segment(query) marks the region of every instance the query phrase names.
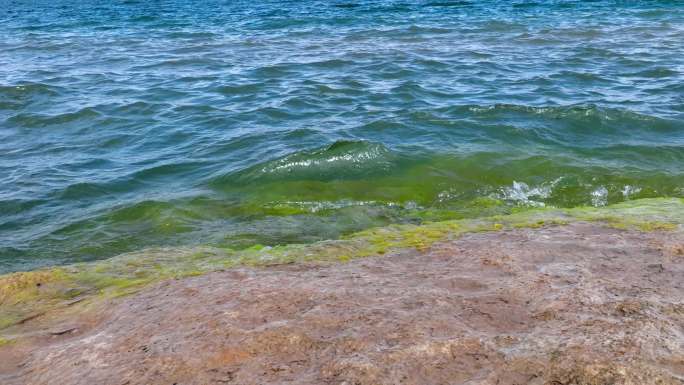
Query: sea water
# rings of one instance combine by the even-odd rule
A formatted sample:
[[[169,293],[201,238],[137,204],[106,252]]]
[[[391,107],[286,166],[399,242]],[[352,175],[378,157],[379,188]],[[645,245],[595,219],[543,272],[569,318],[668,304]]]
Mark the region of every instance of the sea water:
[[[373,226],[499,214],[534,207],[599,206],[643,197],[684,197],[684,1],[454,1],[442,0],[402,1],[80,0],[0,0],[0,273],[102,258],[150,247],[208,245],[231,248],[298,243],[337,238]]]

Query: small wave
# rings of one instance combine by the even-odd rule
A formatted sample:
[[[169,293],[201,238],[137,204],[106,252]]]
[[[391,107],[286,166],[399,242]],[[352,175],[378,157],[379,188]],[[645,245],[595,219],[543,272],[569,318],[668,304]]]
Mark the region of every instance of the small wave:
[[[331,70],[336,69],[341,69],[345,67],[349,67],[355,64],[354,61],[339,59],[327,59],[329,60],[315,61],[303,64],[309,66],[315,68]]]
[[[474,2],[468,1],[441,1],[437,2],[429,2],[424,5],[426,7],[463,7],[472,6]]]
[[[354,3],[338,3],[340,4],[336,4],[332,5],[336,8],[349,9],[351,9],[356,8],[360,6],[360,4]]]
[[[648,69],[623,75],[628,77],[649,78],[662,78],[675,77],[680,75],[680,72],[666,67],[656,67]]]
[[[92,107],[86,107],[77,111],[53,115],[46,115],[35,113],[19,113],[8,119],[9,122],[22,127],[35,128],[72,123],[76,121],[84,120],[88,121],[99,117],[102,115]]]
[[[355,178],[385,173],[389,171],[394,165],[394,157],[391,151],[381,144],[363,141],[338,141],[329,146],[313,150],[296,152],[277,159],[259,164],[221,179],[226,180],[233,180],[240,183],[259,181],[286,180],[325,180]]]
[[[213,89],[217,93],[228,96],[243,95],[251,95],[260,91],[263,87],[263,83],[247,83],[245,84],[228,84],[219,86]]]
[[[171,163],[159,164],[139,170],[128,176],[128,179],[133,180],[137,180],[141,182],[148,182],[152,180],[164,178],[172,176],[176,177],[185,173],[198,172],[198,171],[202,165],[200,162],[175,162]]]
[[[538,7],[543,5],[542,3],[534,2],[524,2],[520,3],[516,3],[512,4],[512,7],[515,8],[533,8]]]
[[[562,106],[531,106],[512,104],[496,104],[492,105],[471,105],[452,107],[448,112],[458,114],[465,113],[478,120],[483,119],[490,120],[515,117],[530,119],[544,119],[544,127],[553,124],[561,124],[567,128],[557,134],[566,135],[580,131],[595,137],[600,133],[614,133],[623,136],[626,130],[639,130],[643,132],[681,132],[681,122],[663,117],[646,114],[626,109],[605,107],[591,104]]]
[[[588,84],[594,84],[598,83],[607,84],[611,84],[611,79],[608,78],[597,73],[581,72],[568,70],[564,70],[559,72],[555,74],[550,75],[549,78],[555,81],[575,81],[579,83]]]
[[[9,199],[5,200],[0,200],[0,212],[5,216],[9,216],[22,213],[31,209],[45,202],[44,200],[40,199]]]
[[[522,205],[536,207],[544,207],[545,205],[544,200],[550,197],[554,187],[562,178],[559,178],[550,183],[541,185],[534,187],[530,187],[527,183],[514,181],[511,186],[504,187],[496,194],[493,195],[496,198]]]
[[[626,110],[599,107],[595,105],[554,106],[531,106],[512,104],[495,104],[493,105],[483,106],[477,105],[465,106],[469,111],[476,114],[520,113],[539,115],[551,118],[561,119],[565,118],[582,117],[596,117],[609,119],[619,117],[629,117],[638,120],[653,120],[653,117]]]
[[[64,199],[81,200],[88,197],[92,197],[105,195],[111,193],[111,186],[107,186],[95,183],[91,183],[79,182],[70,185],[66,187],[62,193],[60,194],[60,198]]]
[[[58,95],[60,91],[59,88],[40,83],[24,83],[26,84],[8,85],[0,85],[0,96],[10,98],[22,98],[32,96],[53,96]]]
[[[136,23],[134,22],[151,22],[157,20],[157,17],[154,15],[142,15],[140,16],[131,17],[130,22]]]
[[[305,212],[316,213],[328,210],[336,210],[361,206],[390,208],[405,209],[413,210],[422,208],[415,201],[399,202],[383,202],[374,200],[362,201],[343,199],[345,200],[331,201],[284,201],[265,205],[266,208],[284,209],[285,208],[295,208]]]
[[[211,32],[203,31],[175,31],[177,32],[172,32],[167,35],[168,38],[189,39],[201,39],[205,41],[213,39],[219,37],[220,35]]]
[[[625,199],[625,200],[629,200],[632,196],[637,194],[641,192],[642,188],[635,186],[629,185],[625,185],[622,190],[622,194]]]
[[[591,200],[592,206],[597,207],[603,206],[607,205],[608,201],[608,190],[605,186],[600,186],[591,192]]]
[[[677,196],[682,194],[674,190],[666,193],[657,191],[651,187],[645,190],[641,187],[631,184],[622,184],[617,181],[606,180],[602,181],[593,180],[589,181],[573,176],[564,176],[549,182],[545,182],[535,185],[530,185],[523,182],[513,181],[512,185],[498,188],[495,192],[489,195],[490,198],[498,199],[517,206],[538,207],[552,206],[559,207],[572,207],[584,205],[599,207],[632,199],[673,195]]]
[[[146,64],[134,66],[128,69],[131,71],[140,71],[163,70],[165,69],[170,70],[176,70],[184,68],[191,68],[195,67],[200,68],[216,66],[221,66],[225,64],[222,60],[209,58],[197,57],[190,58],[181,57],[177,58],[162,60]]]

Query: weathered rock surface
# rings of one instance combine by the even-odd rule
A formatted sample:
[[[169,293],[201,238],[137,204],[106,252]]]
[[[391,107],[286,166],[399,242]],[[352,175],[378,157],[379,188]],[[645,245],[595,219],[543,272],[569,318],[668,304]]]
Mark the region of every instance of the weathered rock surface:
[[[59,325],[30,320],[25,327],[37,329],[34,337],[0,347],[0,383],[5,384],[347,384],[590,384],[684,384],[684,235],[680,232],[639,232],[612,229],[593,224],[577,223],[565,226],[469,234],[457,240],[437,244],[427,251],[360,259],[333,265],[289,265],[258,269],[242,268],[157,284],[134,295],[111,301],[101,313],[62,318]]]

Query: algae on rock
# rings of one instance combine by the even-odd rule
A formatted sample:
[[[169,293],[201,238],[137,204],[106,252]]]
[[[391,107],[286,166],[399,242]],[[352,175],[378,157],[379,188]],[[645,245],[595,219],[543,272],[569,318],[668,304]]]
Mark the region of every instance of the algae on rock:
[[[306,244],[271,246],[255,245],[242,251],[216,247],[160,248],[126,254],[101,261],[8,274],[0,277],[0,330],[10,327],[33,315],[61,306],[75,298],[90,300],[130,294],[151,283],[166,279],[192,276],[242,265],[261,266],[298,262],[316,262],[321,263],[344,262],[357,258],[384,254],[405,249],[427,250],[436,242],[455,238],[465,233],[567,224],[574,221],[586,221],[599,222],[615,228],[645,231],[680,231],[684,220],[684,200],[677,198],[657,198],[631,201],[601,208],[585,207],[567,209],[545,208],[520,209],[512,214],[473,219],[461,219],[412,225],[407,224],[368,229],[339,239]]]

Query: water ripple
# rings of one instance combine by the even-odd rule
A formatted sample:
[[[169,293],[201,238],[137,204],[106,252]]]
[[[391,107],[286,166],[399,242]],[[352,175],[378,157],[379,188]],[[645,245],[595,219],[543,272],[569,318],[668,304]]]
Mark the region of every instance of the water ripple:
[[[684,195],[684,5],[675,1],[413,1],[176,1],[154,3],[132,0],[116,2],[35,0],[0,9],[0,271],[103,257],[148,246],[200,243],[241,246],[256,242],[275,244],[323,239],[370,226],[402,221],[414,223],[432,215],[461,215],[479,199],[501,199],[506,206],[602,204],[643,197]]]

